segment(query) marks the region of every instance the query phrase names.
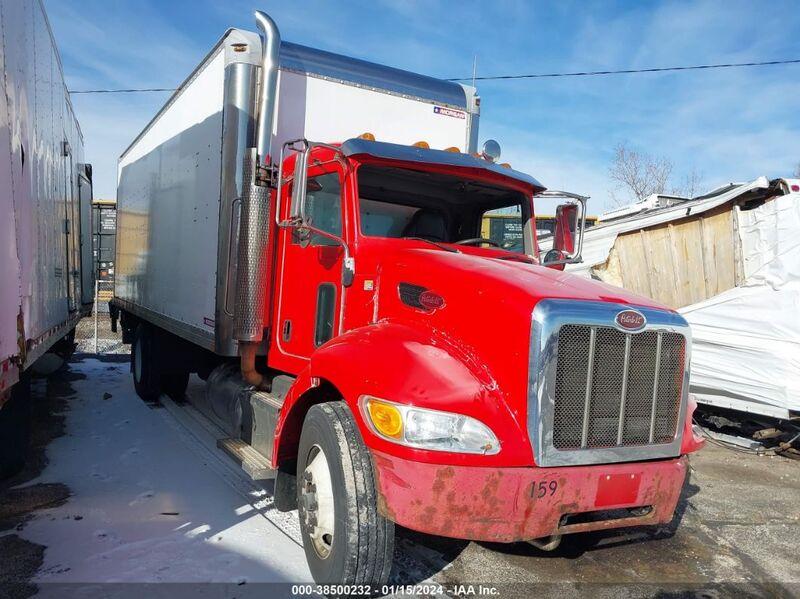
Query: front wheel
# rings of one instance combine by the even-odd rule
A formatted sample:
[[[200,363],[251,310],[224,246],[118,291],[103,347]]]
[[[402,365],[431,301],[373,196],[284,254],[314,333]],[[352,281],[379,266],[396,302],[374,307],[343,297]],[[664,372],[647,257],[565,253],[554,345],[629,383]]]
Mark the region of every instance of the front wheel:
[[[378,513],[374,471],[371,458],[350,411],[343,401],[312,405],[305,418],[299,445],[297,473],[297,501],[304,548],[310,570],[315,581],[322,584],[367,585],[380,586],[387,582],[391,568],[394,543],[394,523]]]

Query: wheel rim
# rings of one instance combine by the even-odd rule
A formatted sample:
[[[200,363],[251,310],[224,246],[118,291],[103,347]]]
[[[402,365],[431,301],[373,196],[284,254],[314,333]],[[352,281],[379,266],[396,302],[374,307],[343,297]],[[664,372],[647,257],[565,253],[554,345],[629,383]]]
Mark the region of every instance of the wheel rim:
[[[134,376],[137,383],[141,381],[141,371],[142,367],[141,363],[142,359],[141,342],[139,339],[135,344],[134,351]]]
[[[328,461],[322,448],[318,445],[314,445],[309,452],[306,466],[302,475],[300,496],[301,522],[311,541],[315,551],[321,559],[326,559],[331,553],[334,540],[334,525],[335,519],[333,489]]]

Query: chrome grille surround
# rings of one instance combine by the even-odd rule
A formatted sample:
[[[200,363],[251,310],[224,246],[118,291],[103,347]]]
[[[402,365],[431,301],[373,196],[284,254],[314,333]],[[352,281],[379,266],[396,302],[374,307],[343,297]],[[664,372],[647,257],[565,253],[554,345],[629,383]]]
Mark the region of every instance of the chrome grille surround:
[[[611,463],[679,456],[688,395],[691,335],[688,323],[678,314],[662,310],[635,307],[647,320],[645,327],[633,333],[615,324],[615,317],[622,310],[633,309],[622,303],[551,299],[541,300],[533,311],[528,376],[528,430],[537,466],[552,466]],[[676,384],[668,375],[681,367],[673,362],[684,346],[684,368],[681,381],[680,403],[676,411],[669,401],[670,384],[674,397]],[[591,344],[603,349],[602,355],[588,350]],[[563,400],[565,391],[573,393],[569,402]],[[590,355],[598,362],[589,367]],[[559,356],[559,344],[565,350]],[[576,399],[577,390],[582,396]]]

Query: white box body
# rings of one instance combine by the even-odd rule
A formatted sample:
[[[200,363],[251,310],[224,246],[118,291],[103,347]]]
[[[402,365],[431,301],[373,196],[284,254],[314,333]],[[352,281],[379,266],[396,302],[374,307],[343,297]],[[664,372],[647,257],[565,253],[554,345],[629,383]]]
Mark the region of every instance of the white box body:
[[[64,81],[58,52],[41,1],[0,0],[0,120],[0,390],[75,326],[83,308],[91,303],[94,294],[91,237],[91,187],[88,173],[83,164],[83,138],[72,108]]]
[[[236,346],[231,334],[235,270],[233,266],[238,229],[237,199],[241,197],[243,148],[254,146],[255,109],[261,57],[261,39],[256,33],[230,29],[119,159],[117,202],[118,220],[115,300],[121,307],[180,336],[221,354],[236,355]],[[281,49],[276,115],[271,142],[271,159],[277,163],[282,144],[295,138],[336,144],[369,131],[379,141],[409,144],[424,140],[433,148],[455,147],[462,151],[475,151],[478,121],[478,101],[472,88],[283,42]]]

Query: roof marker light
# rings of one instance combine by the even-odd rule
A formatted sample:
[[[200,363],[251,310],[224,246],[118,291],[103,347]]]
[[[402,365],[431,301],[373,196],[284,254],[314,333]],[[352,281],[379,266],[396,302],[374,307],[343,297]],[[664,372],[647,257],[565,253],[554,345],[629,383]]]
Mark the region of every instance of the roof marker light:
[[[424,141],[419,141],[415,143],[412,146],[424,149],[430,149],[428,142]]]
[[[369,132],[365,132],[360,135],[359,134],[359,139],[363,139],[369,141],[375,141],[375,135]]]
[[[452,146],[447,148],[443,151],[454,153],[460,153],[460,149],[458,147]]]

